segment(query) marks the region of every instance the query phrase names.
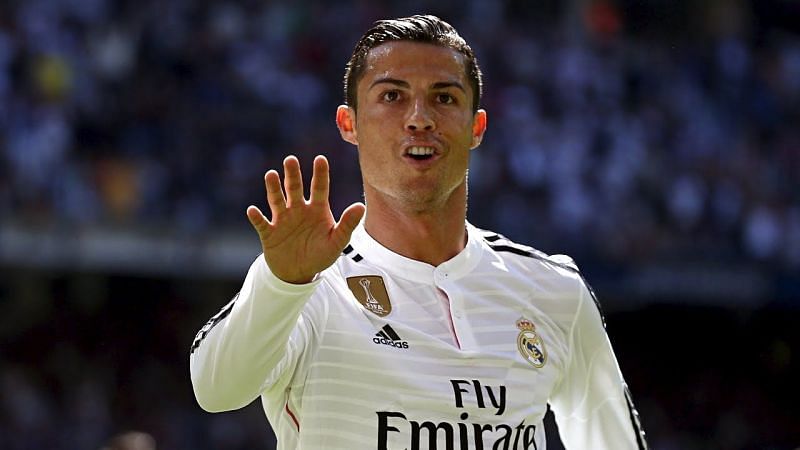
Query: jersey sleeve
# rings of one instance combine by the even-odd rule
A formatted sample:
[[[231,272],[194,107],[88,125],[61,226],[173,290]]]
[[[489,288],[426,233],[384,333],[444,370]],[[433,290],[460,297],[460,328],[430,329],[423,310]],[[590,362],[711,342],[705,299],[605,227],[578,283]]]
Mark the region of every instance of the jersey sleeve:
[[[207,411],[214,412],[236,409],[247,405],[265,391],[285,387],[291,377],[299,357],[314,338],[320,317],[314,317],[313,308],[306,308],[307,302],[321,281],[317,280],[303,285],[296,285],[284,282],[271,273],[263,257],[259,256],[251,266],[239,294],[201,329],[192,345],[190,357],[190,373],[195,396],[200,406]]]
[[[647,449],[647,444],[628,390],[618,365],[598,308],[587,286],[582,282],[575,319],[571,327],[569,356],[565,371],[550,400],[563,443],[568,450],[591,449],[606,450]]]

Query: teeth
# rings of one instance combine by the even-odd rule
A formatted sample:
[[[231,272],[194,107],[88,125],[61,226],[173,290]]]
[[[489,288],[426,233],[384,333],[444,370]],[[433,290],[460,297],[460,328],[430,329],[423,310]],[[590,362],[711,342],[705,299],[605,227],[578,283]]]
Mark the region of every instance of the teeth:
[[[413,155],[420,155],[418,156],[427,155],[433,155],[435,149],[431,147],[425,147],[415,146],[408,149],[408,154]]]

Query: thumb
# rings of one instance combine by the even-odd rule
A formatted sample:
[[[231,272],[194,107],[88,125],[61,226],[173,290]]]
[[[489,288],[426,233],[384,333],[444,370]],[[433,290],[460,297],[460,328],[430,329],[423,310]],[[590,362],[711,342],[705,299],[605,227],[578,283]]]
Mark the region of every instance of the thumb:
[[[358,225],[365,213],[366,209],[365,205],[361,203],[354,203],[344,210],[339,221],[335,226],[333,232],[336,239],[344,242],[348,242],[353,231]]]

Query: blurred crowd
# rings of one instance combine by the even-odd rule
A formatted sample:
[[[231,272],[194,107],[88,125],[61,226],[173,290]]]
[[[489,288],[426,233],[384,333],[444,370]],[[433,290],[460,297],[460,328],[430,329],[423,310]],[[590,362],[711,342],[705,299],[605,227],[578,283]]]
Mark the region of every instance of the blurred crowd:
[[[194,334],[218,306],[219,299],[227,297],[237,288],[236,284],[193,280],[181,282],[124,277],[85,275],[63,275],[8,271],[9,278],[0,277],[0,384],[0,450],[274,450],[274,439],[256,401],[248,410],[226,414],[210,415],[199,408],[194,400],[189,379],[188,350]]]
[[[673,1],[595,0],[554,1],[432,0],[384,1],[190,0],[0,0],[0,224],[73,230],[121,226],[209,235],[223,229],[247,229],[245,206],[264,202],[262,174],[292,152],[308,167],[314,154],[325,153],[332,162],[334,214],[362,196],[355,150],[340,140],[332,118],[342,100],[341,81],[353,44],[375,18],[434,12],[452,23],[474,47],[484,72],[484,106],[489,112],[489,130],[481,147],[474,152],[470,174],[470,221],[551,252],[566,251],[579,258],[623,265],[651,261],[746,261],[792,272],[800,269],[800,34],[800,5],[786,0]],[[158,448],[229,449],[272,448],[261,415],[205,415],[192,403],[185,358],[192,335],[235,288],[222,290],[198,312],[194,294],[165,294],[160,286],[144,293],[140,282],[113,291],[125,301],[104,304],[92,282],[1,284],[0,301],[0,336],[8,345],[0,349],[0,449],[95,449],[126,427],[147,429],[160,439]],[[689,379],[679,391],[645,395],[643,417],[660,449],[759,448],[748,410],[714,404],[729,411],[708,424],[719,436],[687,432],[661,401],[676,397],[702,403],[703,392]],[[770,409],[775,406],[750,386],[731,398]],[[767,345],[782,364],[775,373],[786,373],[792,351],[783,340]],[[644,385],[652,371],[626,363]],[[718,436],[741,441],[713,446]],[[786,418],[777,412],[772,426],[780,428]],[[707,386],[722,382],[705,372]],[[752,355],[764,350],[746,340]]]
[[[495,229],[549,251],[571,251],[604,261],[670,260],[735,258],[800,268],[800,37],[796,26],[779,26],[782,12],[798,14],[796,3],[781,1],[646,2],[591,0],[567,2],[415,1],[400,7],[397,3],[348,0],[334,2],[150,0],[31,0],[0,3],[0,215],[3,221],[71,226],[115,225],[178,229],[182,232],[212,233],[221,227],[245,227],[244,207],[263,201],[262,174],[293,152],[307,163],[319,152],[332,159],[334,208],[342,208],[361,196],[355,151],[339,139],[332,118],[340,101],[343,70],[354,42],[375,18],[429,11],[449,19],[474,46],[485,74],[484,106],[490,113],[490,128],[481,148],[475,152],[470,182],[470,219],[478,226]]]
[[[0,409],[0,450],[155,450],[147,445],[163,450],[273,450],[276,443],[257,400],[243,410],[218,414],[205,413],[195,402],[189,377],[188,349],[196,332],[240,286],[239,280],[225,282],[199,279],[161,280],[81,274],[41,274],[22,270],[7,272],[8,278],[0,277]],[[800,346],[800,311],[763,311],[748,315],[733,309],[664,305],[607,315],[608,330],[653,450],[797,450],[800,446],[800,391],[796,388],[800,367],[797,351]],[[552,427],[548,427],[548,450],[563,450]],[[142,444],[142,448],[121,446],[126,442]],[[148,435],[125,433],[135,429]]]

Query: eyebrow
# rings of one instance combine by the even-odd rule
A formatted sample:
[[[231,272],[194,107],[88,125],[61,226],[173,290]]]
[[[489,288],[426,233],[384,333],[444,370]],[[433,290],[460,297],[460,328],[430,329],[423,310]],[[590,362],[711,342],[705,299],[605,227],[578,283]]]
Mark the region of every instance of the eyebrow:
[[[462,84],[458,82],[454,81],[446,81],[442,82],[438,82],[436,83],[431,87],[434,89],[443,89],[453,87],[459,89],[465,93],[466,93],[466,90]]]
[[[410,84],[407,82],[402,80],[386,77],[375,80],[370,86],[369,89],[370,90],[377,85],[382,84],[391,84],[399,87],[406,88],[410,88]],[[457,88],[466,93],[466,90],[462,84],[456,81],[441,81],[433,84],[432,87],[434,89],[443,89],[453,87]]]
[[[405,88],[410,88],[410,84],[402,80],[387,77],[383,77],[385,78],[380,78],[376,80],[370,85],[369,89],[371,89],[377,85],[382,84],[390,84]]]

